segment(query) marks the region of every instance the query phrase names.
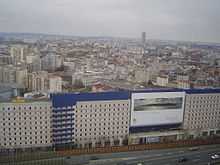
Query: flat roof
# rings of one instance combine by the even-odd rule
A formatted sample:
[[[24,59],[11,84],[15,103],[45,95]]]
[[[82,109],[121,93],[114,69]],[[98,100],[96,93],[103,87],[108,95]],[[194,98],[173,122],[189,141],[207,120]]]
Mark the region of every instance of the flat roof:
[[[187,89],[184,91],[188,94],[203,94],[216,93],[220,93],[220,88],[207,88],[203,89]]]
[[[169,88],[149,88],[151,89],[135,90],[131,91],[127,90],[114,91],[102,92],[80,93],[55,93],[50,95],[50,99],[52,100],[53,107],[57,108],[60,107],[64,107],[76,105],[76,102],[79,101],[92,101],[119,100],[126,100],[130,99],[132,93],[154,93],[159,92],[157,93],[164,92],[186,92],[186,94],[201,94],[216,93],[220,93],[220,88],[216,89],[187,89]]]
[[[184,89],[176,88],[150,88],[148,89],[143,89],[131,91],[131,93],[147,93],[162,92],[184,92]]]
[[[131,93],[147,93],[162,92],[184,92],[188,94],[204,94],[208,93],[206,94],[213,93],[220,93],[220,88],[208,88],[198,89],[194,88],[190,89],[172,88],[151,88],[149,89],[143,89],[131,91]]]
[[[115,92],[110,91],[112,92],[107,92],[89,93],[65,93],[51,94],[51,96],[53,107],[57,108],[58,107],[63,107],[76,105],[76,102],[79,101],[91,101],[108,100],[128,100],[130,97],[130,93],[127,91],[113,91]]]

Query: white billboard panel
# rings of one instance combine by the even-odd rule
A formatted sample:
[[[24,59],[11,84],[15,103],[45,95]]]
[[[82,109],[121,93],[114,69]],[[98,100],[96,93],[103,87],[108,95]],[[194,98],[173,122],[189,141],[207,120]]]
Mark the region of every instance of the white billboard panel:
[[[183,122],[184,104],[185,93],[183,92],[154,92],[152,93],[134,93],[132,94],[131,103],[131,126],[150,126],[157,125],[172,124],[179,123]]]

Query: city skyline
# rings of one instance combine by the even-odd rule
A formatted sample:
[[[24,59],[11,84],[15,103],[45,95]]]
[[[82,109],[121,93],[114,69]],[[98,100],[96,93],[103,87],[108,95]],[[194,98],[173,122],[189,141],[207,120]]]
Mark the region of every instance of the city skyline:
[[[0,31],[4,32],[35,33],[57,34],[79,36],[101,36],[124,37],[128,37],[135,38],[139,37],[141,31],[145,31],[148,39],[176,40],[210,42],[220,42],[218,31],[219,27],[218,20],[219,2],[215,0],[211,3],[203,0],[185,1],[176,1],[170,0],[166,2],[166,6],[161,0],[155,1],[139,1],[138,3],[131,0],[127,1],[123,0],[119,2],[113,1],[104,1],[97,0],[90,2],[85,0],[81,1],[72,1],[66,0],[62,1],[53,1],[49,0],[43,1],[30,1],[24,0],[11,3],[4,0],[0,2],[0,25],[1,23]]]
[[[92,0],[14,0],[10,2],[6,0],[0,0],[0,164],[26,164],[57,165],[80,164],[88,165],[97,164],[114,165],[174,164],[187,162],[192,165],[213,164],[220,161],[220,44],[219,21],[220,1],[216,0],[209,1],[205,0],[169,0],[165,1],[159,0]]]

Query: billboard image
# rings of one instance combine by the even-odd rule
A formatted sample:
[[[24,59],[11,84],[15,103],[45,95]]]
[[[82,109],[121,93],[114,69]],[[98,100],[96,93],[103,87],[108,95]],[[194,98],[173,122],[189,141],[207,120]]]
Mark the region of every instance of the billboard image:
[[[161,110],[178,109],[182,108],[183,98],[179,97],[175,97],[177,98],[153,98],[139,99],[135,99],[134,102],[134,111],[141,111],[156,110],[160,109]]]
[[[183,92],[156,92],[152,93],[132,93],[131,102],[131,127],[140,126],[154,126],[170,124],[178,124],[183,122],[184,103],[185,93]]]

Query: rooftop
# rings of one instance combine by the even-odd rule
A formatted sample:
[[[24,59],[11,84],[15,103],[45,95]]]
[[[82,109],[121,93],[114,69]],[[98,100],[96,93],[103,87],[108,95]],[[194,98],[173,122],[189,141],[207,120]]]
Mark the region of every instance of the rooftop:
[[[75,105],[77,101],[90,101],[107,100],[126,100],[130,98],[130,92],[126,91],[117,91],[113,92],[107,92],[89,93],[65,93],[55,94],[51,94],[51,96],[53,107],[62,107],[71,106]]]

